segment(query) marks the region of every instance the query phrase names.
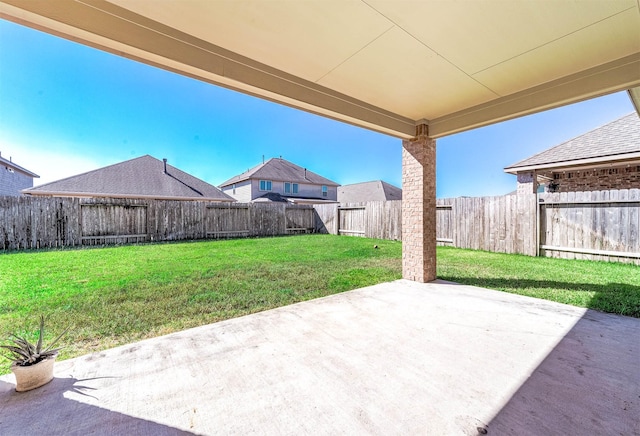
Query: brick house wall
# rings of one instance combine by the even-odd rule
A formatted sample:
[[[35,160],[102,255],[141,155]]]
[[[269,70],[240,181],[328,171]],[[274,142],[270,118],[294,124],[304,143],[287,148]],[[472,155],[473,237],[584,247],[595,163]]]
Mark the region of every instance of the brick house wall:
[[[555,192],[567,192],[590,191],[617,189],[625,189],[640,188],[640,165],[635,165],[631,166],[625,166],[595,169],[567,171],[552,174],[553,182],[557,187]]]
[[[33,187],[33,178],[20,172],[14,170],[7,166],[0,165],[0,196],[18,196],[22,195],[20,191],[24,189]]]
[[[517,193],[518,195],[534,193],[536,192],[537,185],[534,184],[534,179],[533,172],[527,172],[523,173],[517,173]]]
[[[624,166],[566,171],[552,172],[538,172],[538,175],[548,178],[549,182],[546,183],[545,192],[573,192],[594,191],[618,189],[640,189],[640,165],[624,165]],[[533,172],[523,172],[517,174],[517,194],[535,192]]]

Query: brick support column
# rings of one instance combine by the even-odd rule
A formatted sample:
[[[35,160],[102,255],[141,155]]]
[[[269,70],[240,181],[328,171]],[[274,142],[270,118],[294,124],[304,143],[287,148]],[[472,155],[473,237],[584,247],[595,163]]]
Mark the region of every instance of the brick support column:
[[[402,167],[402,187],[403,191],[402,210],[402,252],[403,278],[419,282],[427,282],[436,279],[436,141],[428,136],[428,130],[426,125],[419,125],[416,130],[416,137],[403,142]]]

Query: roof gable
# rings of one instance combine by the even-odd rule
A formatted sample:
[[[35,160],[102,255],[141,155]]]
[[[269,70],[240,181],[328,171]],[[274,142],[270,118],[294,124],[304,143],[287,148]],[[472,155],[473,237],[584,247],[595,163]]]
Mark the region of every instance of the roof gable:
[[[400,200],[402,199],[402,189],[380,180],[372,181],[346,185],[344,185],[338,188],[338,201],[343,202],[383,201]]]
[[[258,165],[247,171],[231,178],[220,185],[222,187],[247,180],[252,179],[268,180],[309,184],[333,186],[339,186],[339,184],[317,174],[307,169],[281,158],[272,158],[262,164]]]
[[[532,167],[557,163],[570,162],[587,159],[601,158],[605,161],[608,156],[613,160],[622,159],[627,155],[633,153],[640,153],[640,117],[634,112],[628,115],[563,143],[550,148],[505,168],[509,172],[517,171],[520,167]]]
[[[149,155],[140,157],[32,188],[21,191],[26,194],[37,195],[55,195],[144,198],[198,200],[227,201],[234,201],[231,197],[221,192],[218,188],[172,166],[167,163],[165,172],[163,162]]]
[[[34,178],[39,178],[40,176],[16,164],[10,160],[8,160],[0,156],[0,165],[13,170],[21,173],[27,176]]]

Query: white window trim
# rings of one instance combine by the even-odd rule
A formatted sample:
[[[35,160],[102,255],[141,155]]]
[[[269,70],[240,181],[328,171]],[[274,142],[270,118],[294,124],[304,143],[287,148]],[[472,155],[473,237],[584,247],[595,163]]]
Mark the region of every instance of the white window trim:
[[[284,182],[283,185],[283,192],[286,194],[298,194],[299,192],[299,185],[298,183],[290,182]],[[287,192],[287,185],[289,186],[289,190]]]
[[[259,180],[259,191],[266,192],[268,192],[272,191],[272,181],[270,180]],[[265,189],[262,189],[262,185],[264,181]]]

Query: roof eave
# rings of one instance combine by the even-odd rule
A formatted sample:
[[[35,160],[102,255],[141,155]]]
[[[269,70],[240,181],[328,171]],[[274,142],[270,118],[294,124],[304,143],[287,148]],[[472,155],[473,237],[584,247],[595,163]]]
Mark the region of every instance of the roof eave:
[[[640,115],[640,86],[638,87],[632,88],[627,90],[628,93],[632,103],[633,104],[638,115],[639,117]]]
[[[3,158],[0,158],[0,163],[4,165],[12,168],[13,170],[33,178],[40,178],[40,176],[14,163]]]
[[[520,172],[567,167],[572,167],[603,163],[623,163],[626,161],[636,159],[640,159],[640,152],[636,152],[632,153],[627,153],[623,154],[597,157],[549,163],[530,165],[515,167],[508,167],[504,168],[504,173],[516,174]]]
[[[52,191],[40,191],[25,189],[21,191],[24,195],[37,196],[64,197],[89,198],[110,198],[133,199],[173,200],[184,201],[198,201],[231,202],[235,202],[236,200],[229,198],[195,197],[168,196],[156,195],[145,195],[106,193],[76,192]]]
[[[251,179],[250,177],[242,178],[235,178],[239,176],[237,176],[233,178],[226,181],[219,185],[217,186],[221,189],[228,186],[249,180]]]

